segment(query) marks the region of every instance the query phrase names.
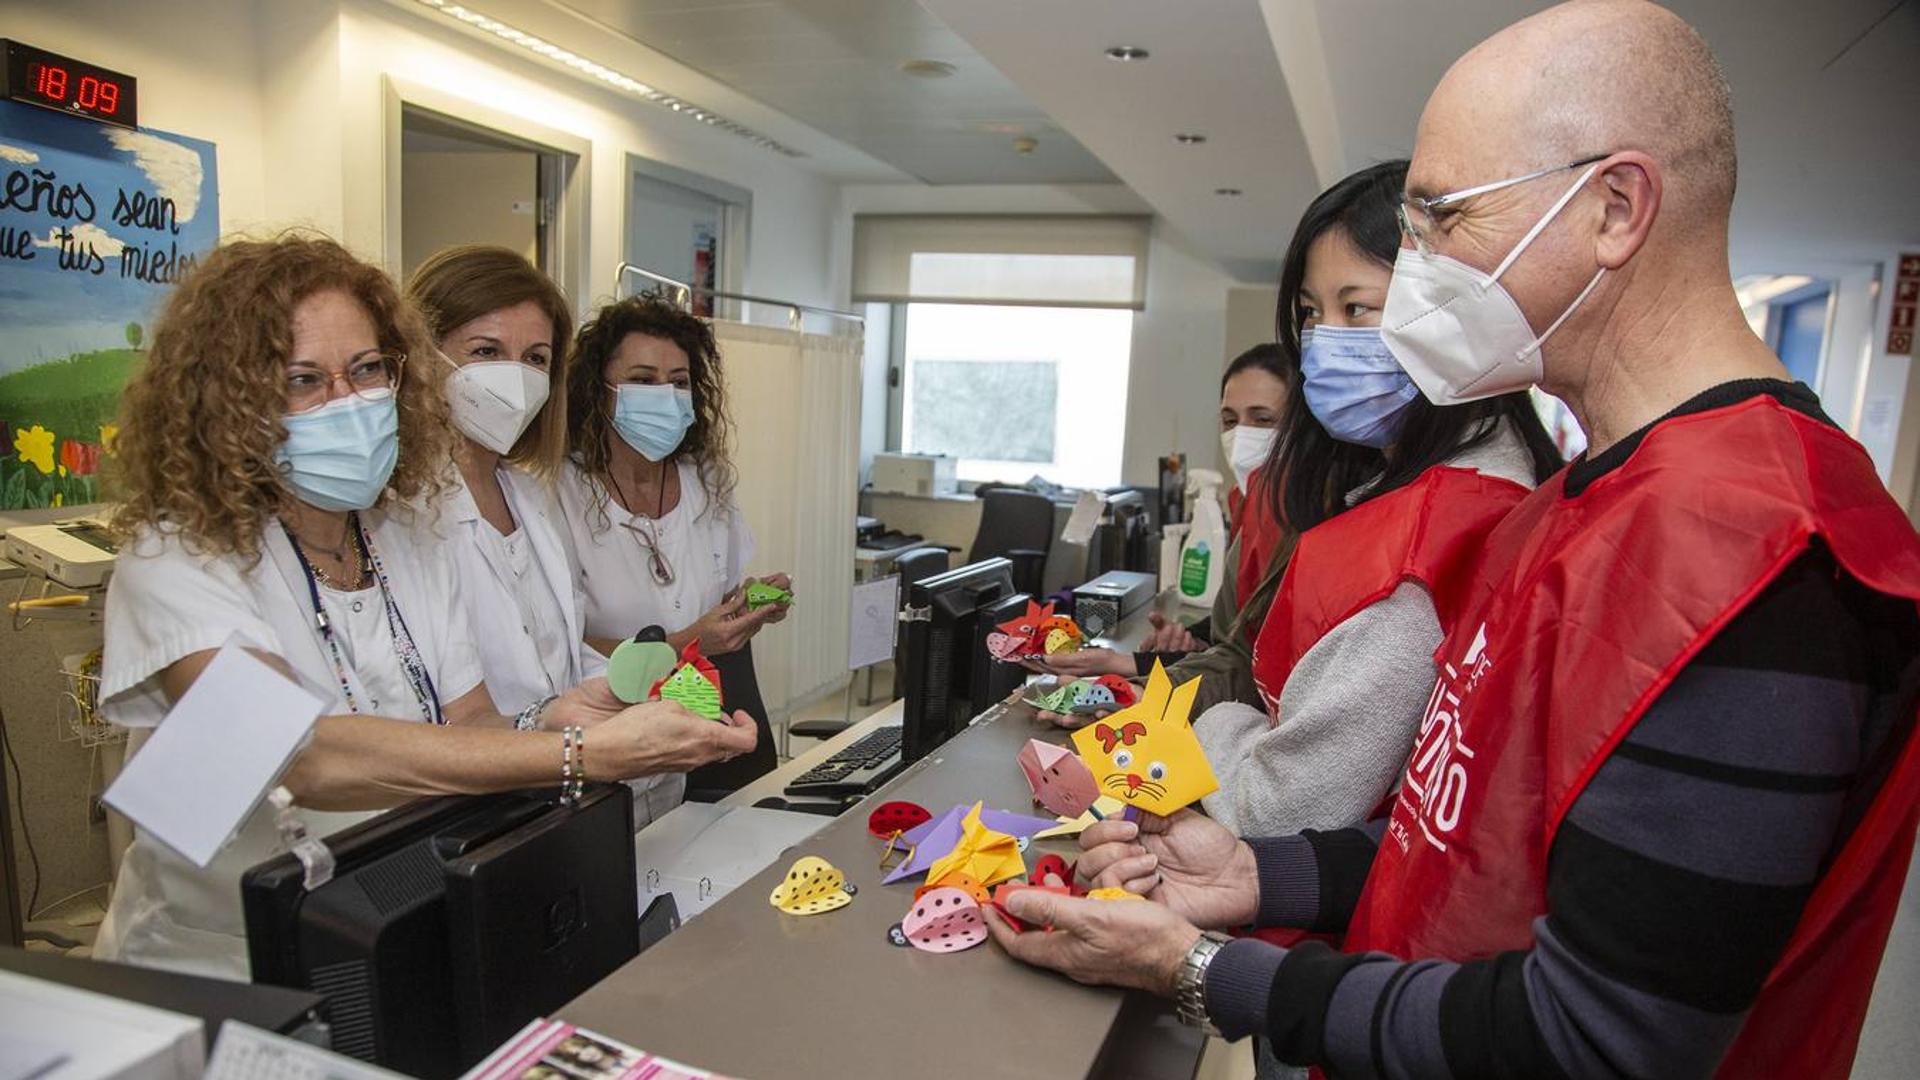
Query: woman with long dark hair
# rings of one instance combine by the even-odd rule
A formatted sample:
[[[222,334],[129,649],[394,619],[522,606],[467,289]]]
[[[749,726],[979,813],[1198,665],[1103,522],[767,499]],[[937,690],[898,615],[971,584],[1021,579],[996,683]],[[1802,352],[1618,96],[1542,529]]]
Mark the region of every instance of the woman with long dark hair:
[[[1254,648],[1252,666],[1265,710],[1227,703],[1206,711],[1196,725],[1222,788],[1204,801],[1208,813],[1245,835],[1262,835],[1344,826],[1362,819],[1387,794],[1408,753],[1436,674],[1432,657],[1449,623],[1453,592],[1486,531],[1561,461],[1525,394],[1436,408],[1418,393],[1381,343],[1378,326],[1399,238],[1395,214],[1407,163],[1395,160],[1359,171],[1323,193],[1306,209],[1283,261],[1277,338],[1301,392],[1289,396],[1273,455],[1263,468],[1270,515],[1299,535]]]

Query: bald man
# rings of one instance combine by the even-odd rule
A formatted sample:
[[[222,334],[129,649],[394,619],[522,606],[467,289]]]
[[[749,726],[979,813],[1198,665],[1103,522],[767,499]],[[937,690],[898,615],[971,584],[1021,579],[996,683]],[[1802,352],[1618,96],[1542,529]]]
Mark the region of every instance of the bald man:
[[[1012,898],[1013,915],[1056,932],[1016,934],[995,915],[990,929],[1012,954],[1089,980],[1174,994],[1184,1015],[1236,1037],[1261,1033],[1278,1059],[1349,1077],[1846,1077],[1914,842],[1920,746],[1912,737],[1920,676],[1920,542],[1865,457],[1749,330],[1731,288],[1726,235],[1737,173],[1728,89],[1706,45],[1677,17],[1648,3],[1595,0],[1556,7],[1500,32],[1457,62],[1428,101],[1408,177],[1403,246],[1383,315],[1383,336],[1415,384],[1439,404],[1540,385],[1568,402],[1591,439],[1588,454],[1536,490],[1490,535],[1467,612],[1440,651],[1441,673],[1389,818],[1367,828],[1243,842],[1201,816],[1098,824],[1083,836],[1082,874],[1148,894],[1161,905],[1074,901],[1035,891]],[[1344,949],[1203,937],[1197,927],[1297,926],[1344,936]]]

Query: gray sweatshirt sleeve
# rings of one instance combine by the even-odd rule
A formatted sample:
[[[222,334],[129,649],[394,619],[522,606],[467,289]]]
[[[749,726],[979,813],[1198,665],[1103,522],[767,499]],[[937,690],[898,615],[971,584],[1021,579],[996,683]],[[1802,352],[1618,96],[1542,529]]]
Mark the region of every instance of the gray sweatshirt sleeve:
[[[1281,691],[1278,723],[1270,725],[1263,711],[1229,703],[1208,710],[1195,725],[1221,789],[1202,801],[1207,813],[1240,836],[1269,836],[1352,825],[1362,820],[1385,795],[1403,767],[1436,673],[1432,657],[1441,640],[1441,629],[1431,599],[1421,586],[1410,581],[1332,629],[1300,659]]]

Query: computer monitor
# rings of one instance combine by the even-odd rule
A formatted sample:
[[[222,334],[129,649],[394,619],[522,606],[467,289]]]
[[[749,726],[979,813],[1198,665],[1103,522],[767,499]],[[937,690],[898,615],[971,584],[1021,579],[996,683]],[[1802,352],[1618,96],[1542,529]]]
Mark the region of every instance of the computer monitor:
[[[975,704],[972,671],[981,610],[1014,594],[1011,562],[995,556],[910,584],[902,616],[906,621],[902,666],[905,699],[902,738],[902,760],[912,763],[933,750],[968,724],[985,703]]]
[[[427,799],[407,805],[327,839],[337,864],[332,880],[311,891],[304,888],[304,868],[291,854],[248,870],[241,883],[253,981],[319,992],[327,999],[334,1049],[425,1080],[457,1076],[528,1022],[576,997],[639,952],[639,919],[630,791],[623,785],[591,785],[572,808],[558,805],[551,791]]]

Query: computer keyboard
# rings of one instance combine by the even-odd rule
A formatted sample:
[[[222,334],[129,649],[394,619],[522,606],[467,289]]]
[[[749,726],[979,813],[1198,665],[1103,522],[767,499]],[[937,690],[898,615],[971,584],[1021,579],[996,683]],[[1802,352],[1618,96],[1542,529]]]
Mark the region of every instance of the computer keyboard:
[[[804,773],[783,789],[787,796],[835,798],[859,797],[871,793],[904,768],[901,752],[902,728],[890,725],[871,732]]]

